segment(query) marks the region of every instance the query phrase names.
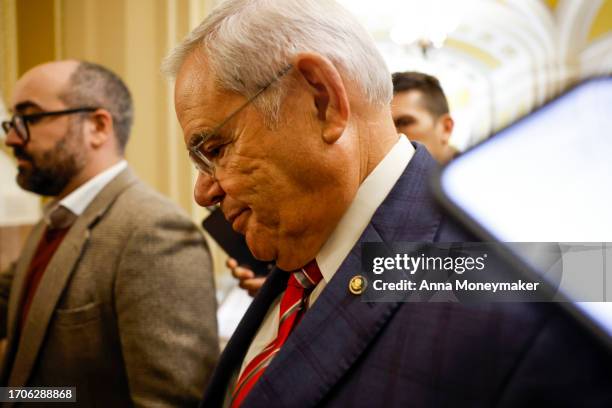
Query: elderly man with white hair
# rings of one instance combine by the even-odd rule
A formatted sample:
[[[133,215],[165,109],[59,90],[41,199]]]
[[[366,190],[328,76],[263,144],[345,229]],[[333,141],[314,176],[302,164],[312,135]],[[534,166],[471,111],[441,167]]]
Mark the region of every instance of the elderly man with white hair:
[[[473,239],[438,210],[427,188],[427,176],[438,166],[423,146],[413,144],[396,132],[390,109],[392,79],[371,38],[349,13],[331,0],[228,0],[215,9],[167,58],[163,68],[176,79],[175,105],[190,157],[199,170],[194,193],[198,205],[219,205],[234,229],[245,235],[249,247],[256,258],[275,261],[277,266],[253,302],[227,346],[205,393],[202,407],[286,407],[523,406],[547,402],[555,406],[600,405],[612,404],[609,385],[612,378],[609,358],[551,304],[488,304],[363,302],[359,275],[363,242],[464,242]]]

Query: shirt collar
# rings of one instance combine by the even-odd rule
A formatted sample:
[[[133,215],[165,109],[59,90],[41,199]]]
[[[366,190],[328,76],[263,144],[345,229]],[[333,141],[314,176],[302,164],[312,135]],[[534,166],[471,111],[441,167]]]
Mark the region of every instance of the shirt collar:
[[[89,180],[83,184],[59,201],[55,200],[48,204],[44,211],[44,219],[49,226],[50,222],[49,215],[60,206],[65,207],[77,216],[80,216],[103,188],[122,171],[127,167],[127,162],[123,160],[118,163],[110,167]]]
[[[400,134],[399,139],[393,147],[361,184],[353,201],[330,236],[317,255],[316,260],[326,283],[330,281],[365,229],[379,206],[380,206],[404,171],[416,151],[406,136]]]

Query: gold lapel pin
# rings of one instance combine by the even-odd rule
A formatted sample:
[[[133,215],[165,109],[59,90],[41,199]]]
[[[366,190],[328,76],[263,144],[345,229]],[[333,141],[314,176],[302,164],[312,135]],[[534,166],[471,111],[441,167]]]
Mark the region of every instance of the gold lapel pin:
[[[352,294],[357,295],[361,295],[365,290],[367,283],[365,277],[364,277],[360,275],[355,275],[357,276],[352,277],[349,283],[349,290]]]

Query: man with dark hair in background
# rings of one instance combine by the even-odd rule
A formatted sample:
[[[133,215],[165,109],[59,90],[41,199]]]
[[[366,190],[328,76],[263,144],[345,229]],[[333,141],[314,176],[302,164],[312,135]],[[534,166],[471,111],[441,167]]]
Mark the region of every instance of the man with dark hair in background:
[[[131,95],[125,84],[114,73],[99,65],[75,60],[41,64],[28,72],[16,83],[12,104],[13,118],[1,124],[7,135],[6,145],[13,149],[18,165],[17,183],[26,190],[53,198],[45,208],[44,219],[34,227],[17,262],[0,276],[0,335],[8,340],[0,374],[1,383],[12,387],[76,386],[76,400],[80,406],[126,407],[132,406],[183,407],[196,405],[217,357],[216,310],[210,256],[202,235],[182,210],[144,184],[133,174],[123,157],[133,118]]]
[[[392,115],[397,131],[404,134],[412,141],[422,143],[439,163],[445,164],[458,154],[457,150],[448,143],[453,130],[454,123],[449,111],[447,100],[438,80],[434,77],[424,73],[416,72],[397,72],[392,75],[393,88]]]

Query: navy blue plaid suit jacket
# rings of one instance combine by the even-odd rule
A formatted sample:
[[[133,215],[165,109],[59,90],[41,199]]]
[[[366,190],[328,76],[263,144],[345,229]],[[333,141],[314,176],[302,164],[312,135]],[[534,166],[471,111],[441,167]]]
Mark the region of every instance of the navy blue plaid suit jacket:
[[[428,191],[428,177],[437,164],[420,144],[416,153],[389,195],[378,209],[361,237],[330,282],[244,401],[243,407],[451,407],[612,406],[612,363],[609,355],[580,328],[551,304],[491,304],[472,306],[453,303],[367,303],[347,291],[349,280],[360,271],[362,242],[456,242],[474,239],[441,213]],[[278,270],[273,272],[245,315],[223,353],[204,396],[202,407],[221,407],[230,380],[239,368],[250,343],[271,303],[285,287],[288,274]]]

